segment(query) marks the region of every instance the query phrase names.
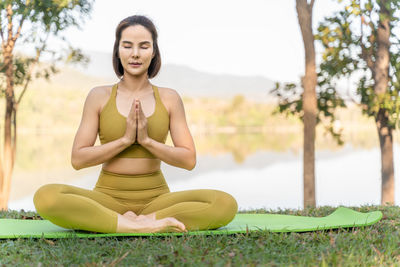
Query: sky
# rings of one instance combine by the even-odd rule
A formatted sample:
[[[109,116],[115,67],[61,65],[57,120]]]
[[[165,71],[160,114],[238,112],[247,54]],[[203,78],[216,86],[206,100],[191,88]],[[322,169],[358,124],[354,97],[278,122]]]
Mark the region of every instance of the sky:
[[[149,17],[155,25],[159,36],[158,40],[163,64],[173,63],[188,66],[197,70],[215,74],[230,74],[246,76],[260,75],[275,81],[297,82],[304,73],[304,48],[296,11],[295,0],[254,0],[250,1],[226,0],[209,0],[195,1],[173,0],[153,0],[139,1],[117,0],[113,1],[97,0],[94,4],[92,12],[82,25],[82,30],[75,28],[70,28],[63,34],[74,47],[89,50],[107,52],[111,54],[115,36],[115,30],[119,22],[130,15],[144,15]],[[317,0],[314,5],[313,16],[314,28],[323,17],[331,14],[339,8],[337,2],[332,0]]]

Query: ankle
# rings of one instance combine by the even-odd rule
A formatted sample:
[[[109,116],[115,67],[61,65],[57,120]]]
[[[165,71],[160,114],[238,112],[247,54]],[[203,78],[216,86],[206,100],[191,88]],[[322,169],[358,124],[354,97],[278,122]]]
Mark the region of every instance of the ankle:
[[[129,218],[123,215],[119,214],[118,215],[118,219],[116,232],[119,233],[123,233],[130,232],[134,231],[137,227],[137,222],[134,221],[138,221],[134,219],[136,218]]]
[[[144,215],[151,219],[156,220],[157,220],[156,217],[156,213],[154,212],[152,213]]]

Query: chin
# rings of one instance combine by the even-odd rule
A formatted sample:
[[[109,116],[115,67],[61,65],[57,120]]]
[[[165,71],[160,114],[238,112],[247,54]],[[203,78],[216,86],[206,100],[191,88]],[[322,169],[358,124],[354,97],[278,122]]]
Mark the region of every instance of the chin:
[[[126,70],[124,71],[130,75],[135,76],[140,76],[147,73],[147,69],[144,71],[136,72],[131,70],[127,71]]]

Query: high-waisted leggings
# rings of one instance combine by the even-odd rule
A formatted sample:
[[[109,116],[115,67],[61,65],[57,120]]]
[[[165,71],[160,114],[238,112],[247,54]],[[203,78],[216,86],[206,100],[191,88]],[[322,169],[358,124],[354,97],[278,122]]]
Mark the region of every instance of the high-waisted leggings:
[[[155,212],[157,220],[167,217],[173,217],[182,222],[188,230],[198,230],[215,229],[227,225],[235,216],[238,209],[237,203],[233,196],[223,191],[211,189],[198,189],[170,192],[161,170],[147,174],[131,175],[113,173],[102,169],[95,186],[92,190],[85,189],[70,185],[62,184],[47,184],[40,187],[34,194],[33,201],[37,212],[44,218],[59,226],[66,228],[106,233],[116,233],[119,214],[123,214],[128,211],[132,211],[138,214],[149,214]]]

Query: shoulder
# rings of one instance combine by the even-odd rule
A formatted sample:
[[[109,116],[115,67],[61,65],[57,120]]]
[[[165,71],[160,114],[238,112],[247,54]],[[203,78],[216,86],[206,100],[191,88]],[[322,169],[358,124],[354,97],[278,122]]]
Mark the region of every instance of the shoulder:
[[[112,85],[104,85],[100,86],[96,86],[89,90],[86,100],[87,103],[94,107],[99,112],[101,111],[104,106],[107,102],[109,97],[110,97],[112,88]]]
[[[173,107],[176,107],[177,104],[183,104],[182,99],[179,93],[174,89],[166,87],[161,87],[157,86],[159,93],[161,99],[164,105],[167,109],[169,114]]]
[[[100,85],[102,86],[97,86],[92,88],[89,92],[92,96],[100,97],[109,96],[111,94],[112,86],[114,85]]]
[[[174,89],[166,87],[158,87],[159,91],[160,97],[164,97],[166,100],[170,100],[172,97],[172,99],[176,98],[180,98],[180,96],[178,92]]]

